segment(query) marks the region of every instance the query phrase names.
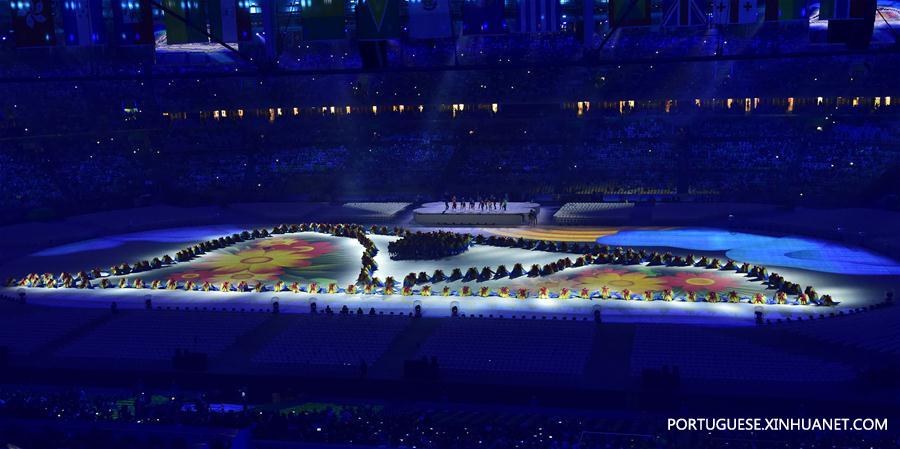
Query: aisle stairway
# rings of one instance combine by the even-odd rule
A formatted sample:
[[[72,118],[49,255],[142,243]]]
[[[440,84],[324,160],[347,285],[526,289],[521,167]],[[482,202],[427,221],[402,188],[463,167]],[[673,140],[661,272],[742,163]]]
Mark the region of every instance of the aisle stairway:
[[[604,324],[599,325],[595,333],[592,349],[585,370],[584,382],[589,386],[612,389],[624,385],[629,381],[630,373],[630,358],[634,337],[634,325],[628,324]]]
[[[270,318],[254,329],[239,337],[232,346],[225,350],[220,358],[210,362],[210,370],[228,372],[253,372],[246,362],[273,338],[291,326],[294,322],[289,315],[273,314]]]
[[[368,376],[378,378],[397,378],[403,376],[403,365],[406,360],[414,359],[421,346],[441,323],[441,319],[420,318],[412,320],[407,328],[397,336],[379,360],[371,365]]]
[[[70,331],[56,337],[45,344],[35,349],[33,353],[34,360],[41,360],[48,358],[58,350],[67,344],[91,333],[108,322],[116,317],[116,314],[111,313],[103,313],[97,317],[86,322]]]

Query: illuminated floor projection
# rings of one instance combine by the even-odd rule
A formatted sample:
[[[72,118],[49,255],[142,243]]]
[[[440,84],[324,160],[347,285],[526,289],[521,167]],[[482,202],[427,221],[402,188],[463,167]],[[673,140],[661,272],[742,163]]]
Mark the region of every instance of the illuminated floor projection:
[[[249,283],[283,281],[289,283],[296,282],[305,283],[316,282],[321,284],[336,283],[345,284],[354,282],[358,273],[363,247],[353,240],[307,232],[275,236],[268,238],[239,243],[231,247],[215,250],[191,261],[143,273],[132,274],[126,277],[139,277],[146,282],[156,280],[165,281],[172,279],[181,282],[192,281],[196,283],[208,282],[218,284],[225,282],[238,283],[242,281]]]
[[[22,267],[23,271],[2,273],[18,282],[3,290],[10,295],[27,294],[29,302],[46,305],[107,307],[114,300],[122,307],[141,307],[151,298],[155,307],[174,307],[234,309],[269,308],[276,299],[282,311],[306,313],[314,301],[317,305],[408,314],[416,304],[433,316],[447,316],[454,305],[463,313],[480,314],[590,318],[598,307],[606,320],[752,325],[755,311],[762,311],[771,319],[833,312],[875,303],[900,280],[900,265],[890,259],[859,249],[803,237],[774,237],[712,229],[651,228],[491,228],[466,230],[475,234],[579,243],[577,251],[546,250],[476,243],[459,255],[433,260],[391,260],[387,246],[399,236],[368,232],[361,239],[322,232],[287,232],[236,241],[193,257],[118,277],[109,266],[170,254],[194,243],[241,232],[241,226],[185,228],[120,235],[46,249],[3,267],[5,271]],[[684,257],[693,253],[699,262],[690,266],[621,262],[586,263],[579,258],[594,244],[672,253]],[[759,277],[736,269],[744,262],[764,267],[803,288],[810,285],[820,294],[834,297],[834,306],[803,304],[794,293],[780,305],[774,288]],[[100,268],[89,289],[49,287],[37,278],[51,272],[56,278],[60,266],[72,272]],[[367,289],[359,282],[360,271],[367,271],[376,284]],[[364,269],[366,244],[377,250]],[[558,269],[547,271],[547,267],[567,259]],[[32,272],[32,283],[20,282]],[[389,279],[395,280],[395,288],[387,289]],[[522,272],[513,273],[516,264],[521,264]],[[720,266],[708,267],[718,257]],[[242,281],[249,287],[234,289]],[[407,280],[411,272],[418,282]],[[729,259],[738,263],[726,268]],[[438,280],[437,271],[447,275]],[[42,271],[35,266],[53,267]]]

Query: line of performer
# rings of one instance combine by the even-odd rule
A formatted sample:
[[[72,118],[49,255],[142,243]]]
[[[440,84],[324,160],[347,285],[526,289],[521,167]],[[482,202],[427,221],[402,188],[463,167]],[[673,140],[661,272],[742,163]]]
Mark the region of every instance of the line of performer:
[[[501,200],[493,196],[487,197],[481,197],[465,199],[466,198],[458,199],[455,195],[448,199],[443,200],[445,207],[444,212],[450,211],[457,212],[473,212],[496,211],[507,211],[508,203],[508,199],[505,194]]]

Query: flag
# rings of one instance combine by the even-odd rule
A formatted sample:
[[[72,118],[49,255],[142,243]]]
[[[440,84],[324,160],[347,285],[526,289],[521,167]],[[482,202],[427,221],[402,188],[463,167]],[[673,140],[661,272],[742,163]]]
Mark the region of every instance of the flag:
[[[63,0],[62,9],[65,37],[65,45],[69,46],[90,45],[92,41],[90,5],[88,0]]]
[[[850,17],[850,8],[851,0],[822,0],[820,4],[819,15],[819,20],[838,19],[845,19]]]
[[[237,0],[209,0],[208,7],[209,24],[210,34],[223,41],[228,43],[237,42]]]
[[[807,0],[766,0],[765,9],[765,20],[770,21],[783,20],[799,20],[807,18],[808,15]]]
[[[610,25],[614,27],[621,26],[643,26],[650,25],[651,21],[650,10],[651,0],[609,0],[609,11]]]
[[[410,0],[408,7],[409,17],[409,31],[410,37],[420,39],[425,39],[449,37],[452,35],[450,3],[449,0]]]
[[[163,4],[180,18],[167,13],[164,20],[166,32],[166,41],[168,45],[199,42],[202,43],[210,41],[206,35],[196,28],[206,29],[207,24],[205,0],[165,0]]]
[[[463,23],[463,34],[500,34],[506,32],[506,25],[504,21],[504,4],[503,0],[465,0],[462,7]]]
[[[593,47],[595,26],[594,9],[594,0],[583,0],[582,11],[582,16],[581,31],[583,42],[583,46],[588,49],[592,49]]]
[[[345,38],[344,4],[343,0],[301,0],[301,16],[303,32],[303,38],[307,40],[332,40]]]
[[[550,33],[559,31],[560,27],[560,0],[519,0],[519,31],[523,33],[529,33],[533,34],[542,33]]]
[[[822,0],[820,5],[819,16],[819,20],[842,19],[862,19],[866,18],[869,4],[872,0]]]
[[[875,0],[823,0],[820,6],[818,19],[827,21],[827,41],[833,43],[843,43],[856,48],[864,48],[870,44],[873,35],[875,15],[877,6]]]
[[[53,5],[51,0],[19,0],[10,2],[12,9],[12,26],[16,47],[54,46],[56,41],[53,19]]]
[[[808,5],[806,0],[780,0],[779,5],[779,20],[795,20],[806,19],[808,16],[807,9]]]
[[[714,23],[721,24],[742,24],[755,23],[758,19],[758,9],[754,0],[715,0],[713,7],[713,13]]]
[[[236,28],[237,38],[239,42],[247,42],[252,40],[251,9],[257,7],[255,0],[237,0],[236,19]]]
[[[707,22],[707,9],[708,3],[703,0],[665,0],[663,8],[663,13],[661,25],[665,27],[690,26],[705,25]]]
[[[103,0],[89,0],[89,8],[91,28],[91,41],[96,45],[107,43],[107,36],[108,32],[104,15]]]
[[[112,0],[111,4],[113,15],[115,42],[121,45],[154,45],[152,9],[149,0]]]
[[[360,0],[356,8],[357,30],[357,37],[361,40],[379,40],[400,38],[399,4],[400,0]]]

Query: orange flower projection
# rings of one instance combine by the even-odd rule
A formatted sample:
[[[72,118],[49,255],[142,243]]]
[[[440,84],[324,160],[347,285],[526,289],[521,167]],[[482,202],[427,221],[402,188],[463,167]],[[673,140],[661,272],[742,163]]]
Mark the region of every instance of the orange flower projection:
[[[714,272],[680,272],[666,279],[666,285],[673,288],[679,288],[683,290],[693,290],[697,291],[702,290],[719,291],[736,287],[741,283],[737,279]]]
[[[236,252],[224,252],[198,264],[198,268],[207,268],[219,273],[224,272],[228,273],[245,272],[256,274],[262,274],[292,268],[306,267],[311,265],[311,260],[334,251],[334,246],[328,242],[310,242],[302,239],[286,237],[277,237],[254,242],[249,247],[243,248]]]
[[[189,271],[174,274],[170,278],[180,282],[185,282],[192,281],[196,283],[208,282],[213,283],[220,283],[226,281],[234,283],[242,281],[253,281],[276,280],[282,274],[282,270],[273,270],[269,271],[252,273],[248,271],[242,272],[218,272],[207,270]]]
[[[258,281],[294,280],[330,282],[336,280],[339,270],[356,271],[351,267],[359,261],[354,257],[345,259],[350,255],[339,250],[339,246],[320,237],[277,236],[240,243],[232,247],[210,252],[193,261],[176,265],[168,273],[160,272],[167,279],[173,279],[182,282],[192,281],[196,283],[208,282],[215,283],[227,282],[236,283],[243,281],[250,283]]]
[[[600,288],[605,285],[612,290],[617,290],[628,289],[632,291],[658,290],[662,290],[666,285],[665,279],[660,277],[653,277],[638,271],[623,271],[612,269],[604,269],[600,270],[592,270],[578,276],[573,280],[576,287]]]
[[[216,272],[223,273],[232,273],[246,271],[252,273],[263,273],[286,268],[308,266],[312,257],[307,254],[283,250],[248,249],[234,253],[225,253],[199,264],[198,267],[211,269]]]

